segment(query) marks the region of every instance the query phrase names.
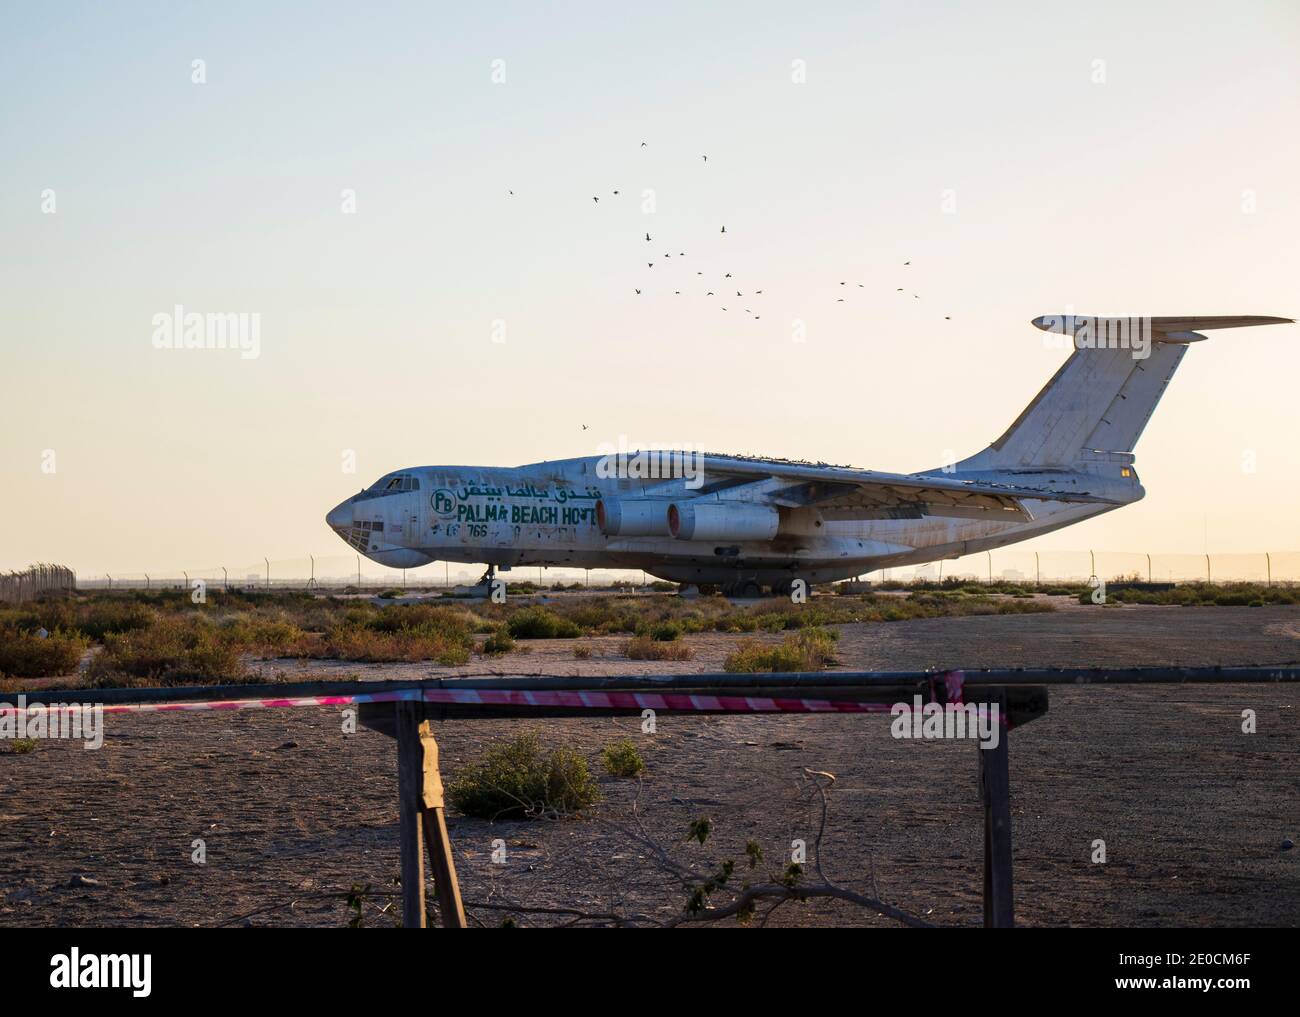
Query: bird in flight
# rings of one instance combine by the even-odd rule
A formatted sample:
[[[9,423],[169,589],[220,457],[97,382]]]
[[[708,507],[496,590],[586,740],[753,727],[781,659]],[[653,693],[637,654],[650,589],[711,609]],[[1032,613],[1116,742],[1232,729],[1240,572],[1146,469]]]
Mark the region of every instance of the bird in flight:
[[[640,147],[646,147],[647,143],[643,141],[640,143]]]
[[[642,293],[641,289],[635,289],[635,293],[639,295]]]
[[[725,234],[726,232],[726,228],[724,224],[721,228],[721,233]]]
[[[650,242],[651,240],[651,236],[648,232],[645,234],[645,238],[646,242]]]
[[[582,430],[584,431],[588,430],[588,425],[583,424],[582,426]]]
[[[598,196],[593,196],[593,202],[598,203],[600,199],[599,198]]]

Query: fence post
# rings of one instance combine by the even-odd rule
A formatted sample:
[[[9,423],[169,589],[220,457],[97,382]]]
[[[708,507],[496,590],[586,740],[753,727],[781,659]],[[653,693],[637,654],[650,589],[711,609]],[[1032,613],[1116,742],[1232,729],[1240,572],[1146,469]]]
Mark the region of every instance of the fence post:
[[[977,746],[979,761],[979,780],[984,809],[984,927],[989,928],[1010,928],[1014,926],[1008,732],[1010,728],[1005,724],[1007,699],[1005,689],[1000,689],[990,698],[989,706],[998,705],[998,742],[996,747]]]
[[[396,705],[396,733],[399,780],[399,843],[401,867],[403,922],[404,928],[424,928],[427,924],[425,889],[424,851],[427,846],[444,928],[464,928],[466,923],[445,822],[442,783],[438,768],[437,746],[421,702],[399,701]]]

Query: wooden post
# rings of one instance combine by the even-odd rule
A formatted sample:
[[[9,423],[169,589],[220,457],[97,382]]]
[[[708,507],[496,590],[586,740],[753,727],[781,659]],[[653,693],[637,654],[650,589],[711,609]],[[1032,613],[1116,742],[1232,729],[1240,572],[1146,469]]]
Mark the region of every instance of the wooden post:
[[[421,704],[400,700],[396,705],[396,729],[399,787],[399,844],[403,917],[403,928],[426,928],[425,887],[420,799],[423,781],[423,755],[419,728]]]
[[[438,766],[438,749],[428,720],[423,718],[423,703],[403,701],[396,706],[400,810],[400,849],[404,927],[426,928],[424,853],[427,846],[443,927],[464,928],[466,924],[444,813],[443,789]]]
[[[978,747],[980,786],[984,809],[984,927],[989,928],[1009,928],[1014,927],[1012,872],[1012,848],[1009,783],[1008,730],[1006,724],[1006,693],[999,689],[999,695],[989,698],[999,708],[998,743],[995,748]]]

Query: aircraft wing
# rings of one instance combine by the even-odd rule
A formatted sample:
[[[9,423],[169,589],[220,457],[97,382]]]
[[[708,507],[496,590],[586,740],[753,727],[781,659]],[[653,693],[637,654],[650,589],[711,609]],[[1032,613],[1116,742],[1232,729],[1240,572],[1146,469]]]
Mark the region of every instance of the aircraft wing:
[[[1112,503],[1113,499],[1083,491],[1061,492],[1045,487],[1010,485],[943,475],[896,474],[824,465],[706,456],[703,465],[704,483],[696,496],[712,495],[726,501],[729,490],[765,481],[763,499],[770,504],[794,507],[815,505],[831,518],[851,519],[916,517],[922,515],[946,515],[1009,518],[1029,518],[1021,502],[1025,499],[1088,503]]]

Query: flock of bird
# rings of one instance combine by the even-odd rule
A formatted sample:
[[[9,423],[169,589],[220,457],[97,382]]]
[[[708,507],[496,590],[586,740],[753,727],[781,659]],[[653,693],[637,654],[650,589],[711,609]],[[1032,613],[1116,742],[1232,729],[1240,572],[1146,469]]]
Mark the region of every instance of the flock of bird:
[[[761,320],[761,315],[755,314],[751,308],[744,308],[744,313],[751,315],[756,320]],[[644,235],[644,243],[654,243],[652,234],[647,230]],[[705,290],[705,296],[711,298],[719,296],[716,290]],[[764,289],[752,289],[749,295],[760,296],[764,294]],[[653,270],[656,264],[653,259],[646,262],[647,272]],[[598,206],[602,197],[598,195],[592,195],[593,204]],[[643,288],[634,286],[634,293],[638,296],[643,295]],[[720,235],[727,235],[727,229],[725,224],[720,224]],[[722,277],[725,281],[732,279],[732,272],[725,272]],[[737,288],[736,297],[743,299],[747,294]],[[670,252],[664,252],[661,259],[669,259],[674,256]],[[901,293],[907,292],[905,287],[899,286],[894,292]],[[858,289],[866,289],[866,284],[860,282],[855,284]],[[685,258],[687,252],[679,251],[676,257]],[[902,262],[903,267],[911,266],[911,259]],[[846,302],[844,297],[837,297],[835,302],[840,303]],[[620,190],[614,189],[611,196],[620,196]],[[848,281],[840,281],[840,287],[848,287]],[[674,295],[683,295],[681,289],[674,289]],[[704,163],[708,163],[708,155],[704,154],[701,158]],[[642,149],[647,148],[647,142],[643,141],[639,144]],[[913,299],[921,299],[919,294],[912,292]],[[697,270],[696,276],[703,276],[705,272]],[[725,306],[719,305],[724,312],[730,309]],[[943,320],[951,320],[951,316],[945,315]],[[507,193],[513,196],[515,191],[511,190]],[[730,289],[733,283],[725,288]]]

